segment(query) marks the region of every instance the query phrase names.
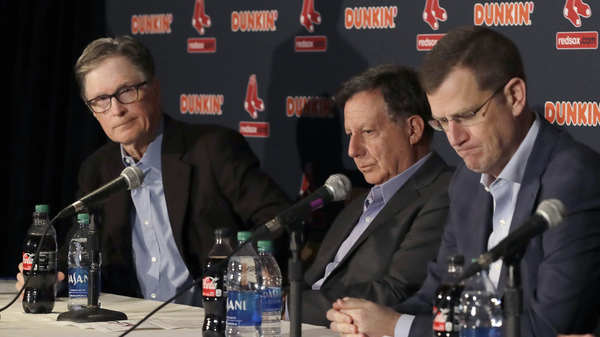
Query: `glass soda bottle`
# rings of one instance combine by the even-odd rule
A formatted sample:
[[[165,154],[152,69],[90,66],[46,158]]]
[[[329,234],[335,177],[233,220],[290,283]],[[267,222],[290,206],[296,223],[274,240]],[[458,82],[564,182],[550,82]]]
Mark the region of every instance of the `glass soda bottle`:
[[[208,255],[208,261],[204,273],[202,288],[203,302],[205,317],[202,332],[203,337],[225,337],[227,292],[224,286],[224,281],[227,271],[227,263],[223,263],[220,268],[209,271],[209,269],[227,258],[233,251],[230,245],[230,230],[226,228],[220,228],[215,230],[215,244]]]
[[[448,270],[436,292],[433,310],[434,316],[433,326],[434,336],[439,337],[459,337],[459,319],[458,310],[460,298],[464,285],[460,280],[463,272],[464,256],[460,255],[451,255],[448,259]]]
[[[51,225],[48,217],[49,209],[48,205],[36,205],[33,215],[33,222],[27,233],[23,249],[23,272],[25,280],[30,275],[32,275],[23,293],[24,294],[22,303],[25,313],[50,313],[53,309],[55,304],[57,273],[57,251],[56,232],[53,226]],[[42,240],[37,264],[33,265],[38,247],[43,234],[48,226],[50,226]]]

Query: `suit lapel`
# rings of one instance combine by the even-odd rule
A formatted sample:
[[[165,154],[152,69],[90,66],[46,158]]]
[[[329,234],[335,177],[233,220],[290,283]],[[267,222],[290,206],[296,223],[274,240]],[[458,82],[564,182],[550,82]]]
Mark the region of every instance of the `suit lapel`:
[[[182,136],[182,131],[179,124],[165,116],[165,125],[163,141],[161,149],[161,155],[162,175],[164,192],[167,206],[169,219],[176,244],[179,249],[182,256],[185,256],[182,251],[183,244],[182,237],[183,227],[187,210],[191,177],[191,166],[182,161],[182,153],[184,153],[185,148]]]
[[[518,194],[517,201],[511,222],[510,234],[518,228],[535,212],[535,208],[540,201],[538,198],[541,186],[541,178],[546,167],[554,146],[547,146],[556,142],[558,131],[549,124],[546,120],[542,118],[539,131],[529,158],[528,157],[527,166],[520,189]],[[504,262],[498,285],[498,290],[503,290],[505,285],[507,272]]]
[[[413,175],[410,179],[408,179],[386,204],[383,209],[379,212],[373,221],[361,235],[346,254],[336,269],[340,268],[372,233],[379,227],[395,216],[400,213],[415,200],[421,195],[418,190],[432,183],[435,179],[446,167],[445,163],[437,153],[433,152],[431,157]],[[354,227],[353,225],[344,238],[346,238]],[[358,218],[363,213],[361,212],[358,214]],[[339,248],[341,242],[337,247]]]

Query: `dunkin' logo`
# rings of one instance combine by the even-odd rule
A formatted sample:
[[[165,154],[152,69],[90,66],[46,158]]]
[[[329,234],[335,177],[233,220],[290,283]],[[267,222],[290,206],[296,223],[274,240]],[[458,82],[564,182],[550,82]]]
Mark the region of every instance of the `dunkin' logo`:
[[[250,115],[254,119],[258,118],[258,111],[263,111],[265,107],[263,100],[258,97],[258,91],[256,75],[254,74],[250,76],[249,81],[247,86],[247,90],[246,97],[244,103],[244,108]]]
[[[426,0],[425,7],[423,13],[423,20],[434,30],[439,30],[439,21],[443,22],[447,20],[447,14],[446,10],[439,5],[439,0]]]
[[[600,104],[596,102],[553,102],[547,101],[544,108],[545,112],[545,118],[551,123],[561,125],[586,126],[596,126],[600,125]]]
[[[140,34],[171,34],[171,25],[173,21],[173,14],[169,13],[167,14],[137,15],[133,15],[131,18],[131,32],[133,35]]]
[[[224,103],[224,95],[204,94],[180,94],[180,114],[201,115],[222,115],[222,106]]]
[[[286,99],[286,113],[287,117],[291,117],[320,118],[333,118],[333,107],[334,103],[332,98],[315,96],[311,97],[303,96],[288,96]]]
[[[278,10],[264,10],[262,11],[233,11],[231,17],[231,30],[234,32],[255,32],[276,31],[276,21],[278,17]]]
[[[206,14],[205,9],[205,0],[196,0],[195,3],[194,12],[192,20],[192,25],[197,31],[201,35],[205,35],[205,28],[211,27],[211,17]]]
[[[345,18],[345,29],[391,29],[396,28],[395,21],[398,11],[397,6],[380,6],[376,7],[364,7],[346,8],[344,16]]]
[[[518,2],[488,3],[484,4],[478,3],[474,5],[474,24],[479,26],[483,25],[492,26],[515,26],[530,25],[532,24],[531,15],[534,10],[534,3],[531,1],[527,2]]]
[[[591,15],[591,9],[589,5],[585,3],[581,0],[567,0],[564,7],[563,12],[564,17],[572,23],[576,27],[580,27],[582,23],[581,18],[589,18]]]

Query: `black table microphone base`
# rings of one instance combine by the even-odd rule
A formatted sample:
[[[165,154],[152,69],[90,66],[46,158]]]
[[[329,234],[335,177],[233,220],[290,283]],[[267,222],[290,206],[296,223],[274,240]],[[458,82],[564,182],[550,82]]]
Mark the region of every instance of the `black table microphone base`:
[[[57,318],[57,321],[71,321],[79,323],[92,322],[100,322],[122,320],[128,320],[127,316],[122,312],[99,308],[84,308],[76,310],[60,313]]]

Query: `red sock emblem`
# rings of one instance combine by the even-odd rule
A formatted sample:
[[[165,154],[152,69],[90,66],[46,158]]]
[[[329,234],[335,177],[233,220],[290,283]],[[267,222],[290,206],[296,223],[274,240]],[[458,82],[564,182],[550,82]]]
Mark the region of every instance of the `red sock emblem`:
[[[445,9],[439,6],[439,0],[426,0],[425,8],[423,14],[423,20],[430,25],[431,28],[435,30],[439,29],[439,25],[438,21],[447,21],[447,13]]]
[[[197,30],[200,35],[204,35],[205,31],[205,27],[211,27],[211,20],[209,16],[205,12],[204,0],[196,0],[192,22],[193,27]]]
[[[581,17],[587,18],[591,16],[591,10],[590,6],[585,3],[581,0],[567,0],[563,12],[564,16],[576,27],[581,27]]]
[[[300,22],[311,34],[314,30],[314,24],[321,24],[321,18],[320,13],[316,12],[314,8],[314,0],[303,0],[302,12],[300,16]]]
[[[248,82],[246,98],[245,99],[244,106],[245,110],[249,113],[252,118],[255,119],[258,117],[257,111],[264,111],[264,102],[258,97],[257,92],[257,83],[255,75],[251,75]]]

